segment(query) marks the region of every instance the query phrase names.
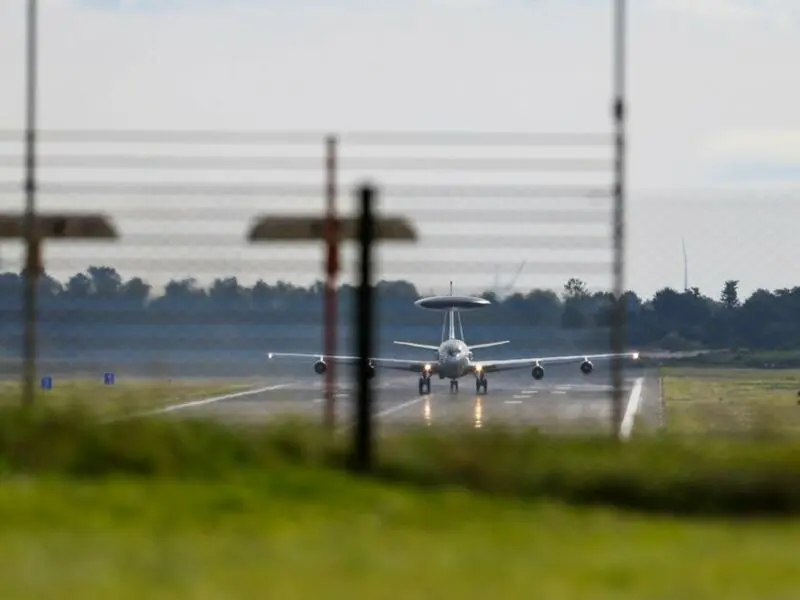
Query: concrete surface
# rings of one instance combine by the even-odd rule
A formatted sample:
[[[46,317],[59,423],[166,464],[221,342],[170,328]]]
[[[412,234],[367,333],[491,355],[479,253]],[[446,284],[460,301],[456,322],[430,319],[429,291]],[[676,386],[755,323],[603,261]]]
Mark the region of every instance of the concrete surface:
[[[433,379],[431,394],[418,395],[416,375],[387,371],[379,372],[373,383],[375,401],[374,412],[382,428],[408,425],[451,426],[455,425],[479,427],[495,424],[536,427],[546,432],[609,432],[611,425],[611,386],[609,373],[597,369],[589,376],[581,375],[576,367],[550,367],[543,381],[534,381],[527,370],[491,375],[487,395],[476,395],[473,377],[461,378],[459,393],[450,394],[448,380]],[[324,405],[324,376],[315,375],[309,365],[304,369],[293,368],[281,375],[271,375],[252,383],[252,388],[237,393],[170,407],[168,414],[177,417],[216,417],[234,421],[261,422],[283,415],[305,416],[322,420]],[[661,411],[660,387],[656,376],[641,370],[629,370],[624,378],[623,411],[631,404],[628,418],[637,428],[651,430],[659,427]],[[336,387],[337,423],[344,426],[354,417],[356,391],[348,372],[342,372]]]

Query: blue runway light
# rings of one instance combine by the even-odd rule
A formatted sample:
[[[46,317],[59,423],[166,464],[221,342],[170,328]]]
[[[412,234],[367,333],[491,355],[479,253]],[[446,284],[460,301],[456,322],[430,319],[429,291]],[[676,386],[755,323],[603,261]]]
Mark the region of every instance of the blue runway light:
[[[52,377],[48,376],[46,376],[42,378],[41,383],[41,388],[44,390],[48,390],[52,389],[53,383]]]
[[[111,372],[108,372],[104,373],[104,384],[107,385],[114,385],[115,383],[115,374]]]

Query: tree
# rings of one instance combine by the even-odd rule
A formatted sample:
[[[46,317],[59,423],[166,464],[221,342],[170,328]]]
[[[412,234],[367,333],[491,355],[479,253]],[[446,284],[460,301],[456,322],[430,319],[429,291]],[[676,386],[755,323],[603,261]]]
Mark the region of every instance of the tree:
[[[586,316],[574,303],[575,302],[568,302],[564,308],[561,321],[562,327],[569,329],[580,329],[586,327],[588,324],[588,320]]]
[[[67,296],[77,300],[84,299],[88,299],[94,290],[92,278],[83,273],[77,273],[68,280],[65,290]]]
[[[218,278],[214,280],[208,292],[208,296],[216,303],[221,304],[240,304],[245,301],[248,295],[248,290],[240,286],[236,277],[230,277],[228,278]]]
[[[234,347],[248,349],[242,356],[261,361],[265,348],[276,347],[305,351],[320,346],[322,335],[324,286],[319,280],[308,286],[260,280],[250,285],[234,277],[220,277],[205,285],[192,278],[171,280],[160,294],[142,276],[124,280],[114,266],[89,266],[85,271],[66,278],[65,283],[45,274],[37,282],[40,347],[44,353],[62,353],[64,360],[92,352],[103,357],[111,353],[138,352],[137,356],[164,352],[209,353],[216,357]],[[679,292],[665,286],[648,299],[628,290],[622,297],[628,321],[628,343],[635,348],[659,347],[676,349],[703,348],[800,349],[800,286],[775,290],[758,290],[745,299],[739,297],[739,280],[726,281],[717,300],[703,295],[697,287]],[[595,347],[607,343],[614,297],[607,291],[589,292],[585,281],[571,277],[559,291],[537,289],[513,294],[499,301],[489,290],[482,295],[495,301],[496,309],[470,312],[464,323],[470,341],[508,339],[523,352],[527,344],[532,352],[552,351],[560,345]],[[410,281],[384,280],[375,285],[380,340],[419,339],[442,326],[440,317],[413,306],[420,293]],[[5,354],[19,353],[22,345],[22,304],[24,281],[21,273],[0,273],[0,338]],[[346,346],[355,339],[351,328],[356,288],[344,283],[337,290],[340,333]]]
[[[115,268],[104,266],[100,267],[90,266],[86,272],[91,283],[90,285],[97,295],[107,298],[114,298],[118,296],[122,283],[122,278]]]
[[[721,303],[729,310],[733,310],[739,307],[740,303],[738,293],[739,280],[727,280],[724,284],[720,299]]]
[[[565,300],[570,299],[581,299],[586,297],[589,295],[586,283],[577,278],[570,278],[564,286],[563,293],[563,297]]]
[[[146,305],[150,295],[152,287],[139,277],[135,277],[120,286],[118,294],[121,300],[127,305],[134,305],[142,308]]]
[[[512,304],[518,312],[529,315],[527,321],[535,325],[553,326],[559,323],[561,317],[562,309],[561,303],[556,293],[549,290],[533,290],[525,296],[514,294],[502,304]]]

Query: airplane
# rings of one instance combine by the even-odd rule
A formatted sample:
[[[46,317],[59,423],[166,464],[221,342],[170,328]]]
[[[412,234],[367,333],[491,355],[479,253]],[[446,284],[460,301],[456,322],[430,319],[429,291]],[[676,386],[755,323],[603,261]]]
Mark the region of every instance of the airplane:
[[[368,359],[368,378],[374,378],[376,365],[389,369],[419,373],[418,389],[420,395],[431,393],[431,377],[438,375],[439,379],[450,379],[450,393],[458,393],[460,378],[470,375],[475,377],[477,394],[488,393],[487,374],[510,370],[531,368],[531,374],[534,380],[541,380],[545,374],[544,365],[579,362],[581,374],[588,375],[594,371],[592,360],[610,359],[615,357],[639,359],[639,352],[534,357],[496,360],[475,360],[474,351],[507,344],[510,340],[469,345],[464,341],[465,337],[460,312],[484,308],[491,304],[488,300],[478,297],[453,295],[453,285],[450,281],[450,295],[425,297],[416,301],[415,306],[425,309],[445,312],[440,345],[434,345],[395,340],[394,344],[435,352],[433,360],[421,360],[377,357]],[[356,364],[362,359],[354,356],[329,356],[312,354],[270,352],[267,357],[271,360],[278,358],[290,358],[317,359],[313,369],[319,376],[326,372],[328,362]],[[456,320],[461,334],[456,335]]]

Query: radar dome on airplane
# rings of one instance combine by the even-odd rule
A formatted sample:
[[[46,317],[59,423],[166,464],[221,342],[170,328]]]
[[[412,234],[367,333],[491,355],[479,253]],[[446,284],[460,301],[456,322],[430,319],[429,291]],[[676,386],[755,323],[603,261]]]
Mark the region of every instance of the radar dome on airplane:
[[[487,307],[492,303],[485,298],[470,296],[463,296],[444,295],[438,296],[425,297],[415,301],[415,305],[421,308],[431,310],[469,310]]]

